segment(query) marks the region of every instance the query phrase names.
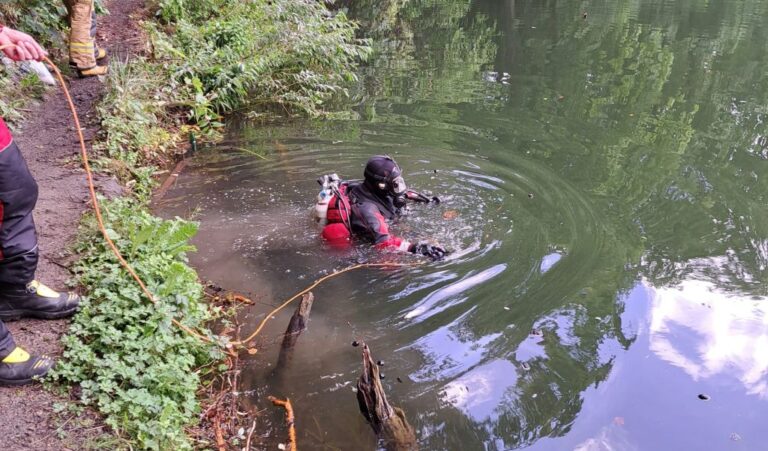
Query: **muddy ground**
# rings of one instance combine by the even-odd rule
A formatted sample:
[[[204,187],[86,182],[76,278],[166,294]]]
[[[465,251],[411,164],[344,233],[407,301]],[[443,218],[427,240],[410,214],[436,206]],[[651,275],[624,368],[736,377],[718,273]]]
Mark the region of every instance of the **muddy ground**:
[[[62,289],[70,276],[66,267],[72,259],[67,246],[72,243],[81,216],[88,207],[88,196],[85,175],[80,164],[78,143],[69,109],[59,88],[50,90],[43,102],[27,114],[28,119],[14,130],[14,135],[39,186],[40,194],[34,215],[38,231],[41,256],[36,277],[51,287]],[[0,450],[76,450],[105,446],[100,440],[104,428],[88,416],[58,415],[54,413],[54,404],[62,400],[38,385],[17,388],[0,388]],[[144,41],[140,33],[138,20],[145,15],[143,0],[111,0],[106,3],[111,15],[99,18],[97,44],[109,50],[111,58],[126,59],[140,52]],[[68,321],[23,320],[7,324],[19,345],[32,352],[59,355],[61,351],[60,339],[68,326]],[[103,91],[102,81],[96,78],[80,79],[73,77],[68,82],[79,113],[89,147],[98,130],[95,106]],[[112,179],[100,178],[99,183],[106,194],[121,190]]]

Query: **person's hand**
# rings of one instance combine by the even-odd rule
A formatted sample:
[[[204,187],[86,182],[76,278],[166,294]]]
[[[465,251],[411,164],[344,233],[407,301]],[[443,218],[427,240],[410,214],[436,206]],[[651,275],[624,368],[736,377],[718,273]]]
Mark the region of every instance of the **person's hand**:
[[[426,256],[434,260],[441,260],[448,252],[442,247],[438,245],[434,245],[428,242],[424,241],[419,241],[421,242],[411,244],[409,248],[409,252]]]
[[[40,61],[47,53],[32,37],[27,34],[4,26],[0,32],[0,47],[4,47],[3,52],[10,58],[16,61],[35,60]]]

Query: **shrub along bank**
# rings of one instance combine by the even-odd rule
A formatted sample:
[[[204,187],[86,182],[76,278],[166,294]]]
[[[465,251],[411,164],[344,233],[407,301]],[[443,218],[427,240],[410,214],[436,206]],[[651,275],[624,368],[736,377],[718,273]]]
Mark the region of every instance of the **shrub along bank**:
[[[103,203],[108,231],[159,301],[156,306],[149,302],[104,245],[92,218],[85,218],[76,250],[83,256],[77,266],[79,281],[89,293],[64,340],[65,353],[53,376],[56,381],[80,387],[80,402],[97,408],[116,431],[144,449],[188,449],[192,446],[184,430],[198,422],[199,405],[195,395],[201,380],[200,370],[220,357],[216,346],[206,345],[170,324],[173,318],[199,331],[219,313],[202,301],[202,289],[195,272],[186,265],[185,253],[193,249],[187,244],[197,225],[183,220],[166,221],[154,217],[146,210],[151,190],[151,165],[168,159],[189,131],[215,137],[223,113],[246,110],[260,115],[276,104],[283,113],[318,116],[331,97],[344,93],[344,83],[354,79],[354,64],[369,53],[368,46],[354,39],[354,27],[343,14],[333,14],[320,2],[305,0],[236,1],[232,0],[161,0],[155,4],[156,20],[145,23],[152,55],[113,66],[107,82],[107,93],[99,108],[105,138],[96,146],[101,152],[98,167],[132,183],[134,194],[128,198]]]
[[[114,160],[106,168],[121,168],[123,176],[133,168],[163,160],[192,130],[204,136],[215,136],[223,114],[236,111],[246,115],[282,114],[323,115],[326,105],[333,97],[346,94],[346,85],[357,78],[354,71],[357,62],[369,55],[370,49],[365,42],[355,39],[355,26],[341,13],[331,13],[322,2],[314,0],[267,0],[243,2],[239,0],[160,0],[156,7],[156,20],[145,24],[151,50],[150,58],[130,61],[129,67],[117,68],[111,82],[110,97],[103,104],[101,112],[106,137],[103,147],[105,155]]]

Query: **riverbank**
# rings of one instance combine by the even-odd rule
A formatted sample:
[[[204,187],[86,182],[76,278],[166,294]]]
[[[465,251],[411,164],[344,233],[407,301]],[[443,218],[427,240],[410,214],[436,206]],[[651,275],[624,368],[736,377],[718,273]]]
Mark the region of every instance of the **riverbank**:
[[[42,252],[38,278],[59,288],[74,276],[87,296],[74,320],[53,322],[23,321],[9,325],[20,344],[36,352],[46,352],[60,358],[53,376],[56,391],[68,390],[71,403],[38,386],[0,391],[0,436],[6,449],[69,449],[108,448],[185,449],[193,447],[186,430],[197,425],[200,411],[197,395],[201,379],[221,355],[214,344],[199,340],[171,325],[171,319],[216,341],[204,326],[221,311],[206,304],[196,273],[186,265],[187,240],[195,233],[196,225],[183,221],[162,221],[147,211],[157,166],[173,162],[190,132],[203,138],[216,138],[223,114],[257,105],[252,114],[264,115],[275,105],[285,114],[319,115],[325,102],[343,90],[343,83],[354,78],[353,65],[369,51],[354,39],[354,28],[342,14],[334,15],[315,2],[246,5],[222,0],[210,0],[182,9],[174,2],[161,2],[148,11],[143,0],[106,2],[110,14],[100,19],[98,42],[112,54],[111,74],[105,80],[71,79],[71,89],[97,169],[97,189],[108,198],[122,198],[103,203],[107,229],[152,291],[156,304],[150,303],[106,248],[92,218],[80,219],[90,202],[69,112],[59,90],[50,90],[41,105],[30,110],[15,135],[41,188],[36,215]],[[83,414],[81,404],[97,410],[101,416]]]

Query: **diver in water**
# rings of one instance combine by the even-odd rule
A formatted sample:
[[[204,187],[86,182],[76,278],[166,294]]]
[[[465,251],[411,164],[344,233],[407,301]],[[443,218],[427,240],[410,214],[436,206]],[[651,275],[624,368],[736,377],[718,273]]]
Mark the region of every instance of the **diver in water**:
[[[325,217],[328,223],[324,228],[322,234],[325,239],[332,243],[346,242],[353,236],[362,238],[371,242],[378,248],[420,254],[436,260],[442,259],[446,253],[444,247],[424,241],[412,243],[390,233],[387,222],[399,217],[404,210],[408,199],[419,202],[440,201],[436,198],[431,199],[421,194],[407,189],[400,167],[391,157],[384,155],[372,156],[366,164],[362,181],[339,182],[337,175],[327,176],[319,181],[325,187],[329,186],[332,193],[327,202],[327,210]]]

